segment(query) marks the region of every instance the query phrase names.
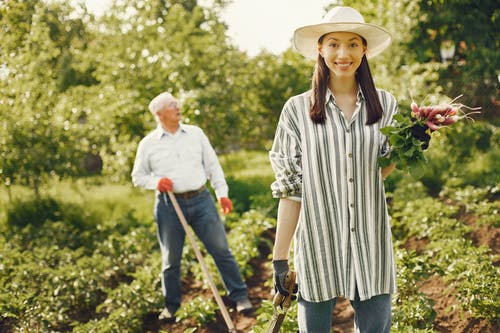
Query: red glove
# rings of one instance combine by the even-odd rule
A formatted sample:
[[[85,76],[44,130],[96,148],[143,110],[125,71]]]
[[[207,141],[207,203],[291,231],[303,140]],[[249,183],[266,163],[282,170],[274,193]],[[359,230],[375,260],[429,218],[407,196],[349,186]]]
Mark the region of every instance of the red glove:
[[[233,205],[231,201],[228,197],[223,197],[219,199],[220,207],[221,205],[221,210],[223,214],[227,214],[231,212],[233,208]]]
[[[158,181],[157,188],[160,192],[171,192],[173,189],[173,183],[171,179],[165,177],[163,178],[162,178]]]

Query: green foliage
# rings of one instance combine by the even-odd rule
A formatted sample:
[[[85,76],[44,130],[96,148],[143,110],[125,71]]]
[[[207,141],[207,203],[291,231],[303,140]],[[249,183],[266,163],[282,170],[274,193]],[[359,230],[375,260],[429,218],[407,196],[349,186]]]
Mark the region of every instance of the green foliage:
[[[57,221],[60,219],[64,220],[64,216],[61,216],[60,207],[59,203],[54,199],[49,197],[47,198],[39,199],[15,202],[7,210],[7,224],[12,227],[22,228],[29,224],[39,228],[46,220],[53,222]]]
[[[440,73],[440,82],[446,89],[446,94],[453,96],[466,92],[466,104],[483,106],[485,115],[491,118],[499,115],[499,109],[494,100],[498,92],[497,69],[495,64],[499,63],[500,57],[498,53],[499,41],[496,35],[500,28],[498,3],[493,0],[474,1],[474,0],[435,1],[422,0],[417,2],[419,15],[415,18],[417,23],[411,33],[412,37],[407,46],[412,52],[414,60],[421,63],[426,62],[439,61],[441,43],[449,40],[455,49],[455,54],[450,64],[444,67]]]
[[[219,151],[230,151],[244,147],[259,148],[270,144],[280,110],[287,98],[308,88],[311,65],[291,50],[278,58],[264,53],[251,59],[228,42],[225,25],[219,19],[220,10],[228,1],[215,1],[211,7],[200,7],[196,1],[130,1],[113,3],[106,15],[96,18],[77,5],[57,1],[21,3],[8,2],[1,10],[3,48],[0,53],[2,67],[0,110],[1,142],[0,179],[4,185],[22,184],[31,186],[37,195],[44,184],[55,178],[79,177],[97,173],[105,175],[116,181],[128,179],[138,141],[156,124],[147,110],[148,101],[160,92],[168,90],[177,95],[183,104],[184,121],[201,126]]]
[[[111,187],[107,181],[127,181],[138,141],[155,124],[146,107],[151,98],[165,89],[174,92],[183,102],[184,121],[202,126],[218,151],[229,152],[243,147],[260,150],[269,148],[281,107],[290,96],[308,89],[313,65],[290,49],[276,57],[264,52],[253,58],[237,50],[226,37],[226,27],[218,17],[227,0],[214,1],[212,7],[200,7],[197,1],[116,1],[103,17],[95,18],[79,5],[62,1],[4,1],[0,7],[0,177],[2,196],[19,190],[18,184],[34,191],[38,199],[10,199],[0,210],[0,285],[5,286],[0,297],[0,320],[20,332],[60,331],[91,332],[140,332],[144,316],[163,306],[159,289],[159,254],[151,210],[152,200],[142,193],[123,186]],[[475,227],[498,228],[498,173],[500,157],[499,129],[484,122],[458,124],[433,139],[425,155],[429,161],[419,182],[398,170],[387,180],[395,238],[404,242],[411,237],[427,241],[424,254],[403,253],[399,281],[401,293],[396,305],[400,310],[395,323],[398,332],[430,332],[432,313],[429,300],[411,288],[428,277],[424,271],[443,273],[443,277],[456,291],[464,310],[493,322],[498,311],[498,261],[486,247],[476,247],[469,239]],[[413,98],[419,103],[437,103],[445,94],[454,96],[467,91],[466,104],[483,106],[486,118],[495,115],[498,53],[498,9],[494,2],[389,0],[344,0],[344,4],[360,8],[368,21],[383,25],[393,34],[394,42],[380,57],[370,61],[377,85],[394,93],[404,112]],[[245,277],[254,273],[248,263],[263,245],[262,231],[274,226],[277,201],[270,198],[269,185],[274,180],[265,152],[242,152],[221,157],[236,210],[226,220],[229,240]],[[452,39],[458,48],[452,64],[439,63],[439,45],[443,39]],[[186,273],[201,279],[202,274],[190,249],[186,248]],[[106,177],[106,181],[82,178],[73,184],[59,183],[62,178],[90,176],[97,173]],[[271,303],[265,301],[258,320],[262,327],[272,311]],[[464,207],[477,225],[464,225],[457,207]],[[290,330],[296,330],[294,307],[287,318]],[[50,183],[67,192],[48,196]],[[212,275],[219,276],[210,262]],[[89,188],[85,182],[101,184]]]
[[[190,318],[194,318],[198,326],[201,327],[206,324],[213,322],[215,318],[215,313],[219,306],[212,300],[200,296],[182,304],[180,308],[176,313],[177,321]]]
[[[390,154],[388,156],[379,158],[379,163],[381,167],[386,167],[392,164],[396,164],[399,169],[406,170],[416,177],[420,177],[426,162],[421,146],[422,142],[412,136],[410,129],[414,124],[410,118],[409,113],[404,114],[399,113],[394,116],[394,125],[383,128],[379,131],[387,137],[391,150]]]
[[[424,184],[431,195],[438,196],[440,192],[445,186],[460,187],[470,185],[478,187],[485,187],[500,183],[498,172],[500,152],[498,141],[498,129],[492,125],[484,122],[472,122],[462,121],[448,128],[445,128],[433,133],[429,148],[425,153],[427,162],[420,176],[420,181]]]
[[[398,293],[393,299],[393,316],[394,328],[396,332],[420,330],[428,330],[432,329],[436,313],[433,308],[434,302],[428,298],[420,291],[417,282],[427,279],[434,274],[437,270],[436,266],[429,263],[429,258],[425,256],[419,256],[413,251],[407,251],[403,249],[397,249],[396,254],[397,276]]]
[[[275,220],[267,217],[261,212],[257,210],[250,210],[241,215],[231,214],[226,216],[224,222],[228,230],[227,237],[230,248],[240,269],[242,276],[246,278],[251,276],[256,273],[249,264],[250,260],[261,255],[260,249],[266,246],[271,246],[261,237],[264,231],[275,226]],[[182,274],[190,276],[197,281],[203,281],[206,279],[205,274],[197,260],[194,251],[190,245],[184,247],[183,254],[184,261],[182,267]],[[216,285],[222,290],[223,284],[221,277],[211,256],[205,255],[204,260],[211,275]],[[202,243],[197,241],[198,248],[204,252]],[[204,288],[208,289],[208,284],[205,284]]]
[[[253,148],[263,147],[270,150],[279,116],[284,104],[291,97],[310,89],[310,78],[312,75],[314,64],[290,48],[281,54],[276,56],[263,52],[250,60],[248,66],[253,69],[249,81],[246,85],[245,89],[254,95],[250,98],[255,102],[250,106],[252,110],[252,115],[245,134],[253,145],[249,146]],[[252,87],[258,87],[256,90]]]
[[[266,244],[262,237],[264,231],[274,227],[276,223],[274,219],[268,217],[259,210],[250,210],[239,216],[235,216],[231,219],[227,219],[226,223],[230,229],[229,238],[230,247],[235,255],[236,260],[244,276],[252,276],[255,272],[246,264],[253,258],[259,257],[260,253],[259,247]]]
[[[100,179],[88,179],[73,183],[56,183],[47,202],[33,208],[25,200],[13,199],[18,206],[11,208],[21,226],[7,224],[7,212],[1,222],[0,249],[0,285],[6,286],[0,298],[0,320],[8,322],[15,331],[142,332],[145,318],[157,312],[163,305],[159,281],[160,259],[154,225],[151,214],[152,197],[141,191],[122,186],[105,184]],[[465,224],[460,218],[463,210],[483,221],[485,226],[494,226],[498,209],[494,204],[499,189],[494,186],[480,188],[469,186],[444,187],[439,198],[430,197],[424,185],[411,179],[408,175],[402,175],[390,196],[392,221],[396,247],[397,273],[399,293],[394,297],[394,332],[433,332],[432,326],[435,316],[431,300],[419,291],[419,286],[438,273],[460,301],[459,311],[467,311],[475,317],[484,318],[493,323],[498,312],[498,268],[493,265],[496,260],[488,248],[475,246],[468,236],[477,227]],[[245,277],[255,274],[249,262],[271,248],[272,244],[263,239],[262,232],[275,226],[275,222],[265,210],[255,209],[242,214],[234,213],[225,217],[230,246]],[[229,162],[226,172],[237,180],[246,179],[252,182],[256,174],[268,175],[267,154],[260,152],[241,152],[234,155],[223,156],[224,163]],[[216,308],[212,301],[196,298],[182,305],[180,315],[198,318],[192,331],[214,319]],[[188,279],[203,281],[204,275],[189,245],[185,247],[182,275]],[[257,323],[253,332],[261,332],[267,327],[273,308],[270,300],[264,300],[257,314]],[[402,248],[409,238],[425,241],[425,249],[419,253]],[[293,303],[284,324],[287,330],[297,330],[296,313],[297,305]],[[209,262],[209,270],[222,291],[222,285],[213,262]],[[37,221],[30,218],[45,209],[55,213]],[[267,280],[265,287],[272,288]],[[29,218],[31,223],[22,224]],[[92,187],[92,182],[101,183]]]
[[[256,151],[242,151],[221,156],[220,161],[223,169],[226,175],[226,179],[230,190],[229,194],[233,201],[235,211],[242,213],[253,208],[263,209],[267,213],[272,214],[276,212],[277,208],[278,200],[272,198],[270,186],[274,179],[274,174],[270,165],[267,153]]]
[[[0,62],[5,69],[0,80],[1,101],[0,106],[0,122],[2,130],[0,136],[0,181],[6,185],[17,184],[29,185],[37,196],[41,186],[51,178],[72,176],[84,173],[80,164],[87,150],[78,149],[78,132],[81,128],[69,108],[57,108],[57,95],[72,85],[80,84],[87,79],[68,73],[71,54],[77,53],[85,49],[85,33],[84,26],[80,19],[72,19],[70,13],[72,9],[63,3],[47,5],[42,2],[34,2],[33,6],[23,5],[14,5],[11,1],[7,6],[2,6],[2,26],[14,33],[5,39],[9,41],[0,51]],[[15,21],[22,18],[27,20],[20,26],[21,30],[16,31]],[[2,41],[6,31],[2,29]]]
[[[493,323],[498,321],[497,314],[500,309],[500,302],[497,296],[500,290],[499,284],[500,280],[499,276],[500,270],[492,264],[495,258],[491,253],[490,249],[486,247],[476,247],[472,245],[471,241],[463,237],[458,238],[446,238],[434,241],[428,247],[434,251],[436,263],[441,267],[445,268],[444,275],[444,280],[458,290],[457,296],[460,300],[462,309],[471,312],[472,316],[479,318],[485,318]]]
[[[253,328],[252,333],[262,333],[266,332],[274,312],[274,307],[272,301],[264,300],[261,305],[261,306],[257,311],[257,323]],[[281,327],[281,331],[286,332],[298,332],[297,313],[297,308],[298,310],[297,302],[292,302],[292,303],[284,319]]]
[[[91,191],[95,197],[81,202],[77,193],[68,196],[73,202],[62,201],[60,195],[40,200],[14,200],[14,206],[10,207],[9,223],[2,221],[2,227],[5,231],[0,238],[1,255],[0,282],[6,288],[0,299],[1,320],[12,318],[14,327],[19,331],[68,331],[72,327],[85,326],[80,332],[88,332],[100,326],[91,324],[95,318],[102,317],[104,312],[97,314],[96,309],[101,311],[109,298],[118,303],[123,297],[132,308],[150,310],[151,303],[157,306],[162,302],[157,292],[158,255],[148,258],[158,242],[150,219],[142,223],[130,208],[132,196],[121,188],[120,195],[113,191],[108,192],[106,200],[101,193],[102,189]],[[141,312],[132,311],[134,318],[139,313],[139,319],[123,320],[120,331],[133,326],[134,320],[142,325]],[[129,300],[131,292],[139,293],[136,285],[140,285],[140,296]],[[116,322],[104,322],[103,327],[116,327]],[[120,311],[113,308],[110,312],[115,313]],[[78,190],[85,192],[82,185]],[[66,192],[67,187],[60,185]]]
[[[261,178],[263,177],[256,177],[243,180],[227,177],[227,182],[231,192],[231,196],[234,197],[234,209],[239,212],[244,212],[254,207],[254,201],[261,207],[267,204],[268,207],[273,207],[277,200],[273,199],[269,190],[270,181]]]
[[[88,180],[78,182],[54,184],[50,199],[25,201],[14,199],[14,206],[11,221],[21,221],[22,226],[7,224],[7,220],[2,221],[2,229],[6,231],[0,238],[1,256],[0,281],[6,288],[0,299],[0,320],[8,320],[19,331],[124,332],[141,332],[144,318],[163,306],[159,283],[160,255],[158,250],[155,229],[151,214],[152,198],[141,191],[122,186],[102,184],[98,187],[88,185]],[[255,209],[240,215],[234,213],[227,216],[225,222],[228,229],[228,240],[244,277],[254,274],[249,262],[260,254],[260,249],[270,244],[263,243],[262,233],[275,225],[275,221]],[[191,317],[198,312],[197,325],[202,325],[214,320],[214,315],[217,307],[210,301],[197,300],[183,305],[179,313]],[[183,272],[186,276],[203,281],[204,276],[190,247],[186,245],[183,263],[190,269]],[[213,277],[219,278],[219,274],[212,262],[208,265]],[[254,154],[255,167],[266,158],[258,154]],[[83,226],[75,222],[72,213],[82,218]],[[202,302],[205,310],[202,314],[199,307]],[[38,217],[40,211],[46,214]]]
[[[406,165],[406,169],[412,171],[413,178],[403,178],[407,181],[418,179],[425,187],[428,194],[437,197],[445,187],[458,188],[471,185],[477,187],[489,187],[500,182],[498,171],[500,158],[499,132],[497,127],[482,121],[473,122],[463,121],[451,126],[432,133],[429,149],[422,155],[418,148],[419,142],[413,140],[412,136],[402,136],[398,128],[387,128],[382,130],[394,144],[390,159],[381,159],[382,165],[392,162],[396,162],[399,169],[405,170],[401,165]],[[395,191],[396,179],[391,175],[387,188],[391,191]],[[404,118],[403,123],[399,125],[403,128],[411,124]],[[411,162],[418,161],[418,163],[408,163],[407,158],[412,158]],[[400,173],[396,173],[396,178],[404,176]]]
[[[432,265],[433,269],[423,271],[440,273],[447,284],[456,290],[457,296],[461,301],[461,311],[468,311],[475,317],[484,318],[493,323],[500,304],[497,298],[499,285],[499,269],[493,265],[495,258],[488,247],[476,247],[469,237],[474,227],[466,224],[458,219],[460,212],[460,205],[450,205],[446,198],[432,198],[420,192],[417,196],[404,194],[404,189],[399,193],[394,193],[393,197],[392,216],[397,238],[404,242],[413,237],[418,240],[426,240],[425,251],[420,257],[416,256],[415,260],[424,262],[428,265]],[[473,190],[469,188],[452,196],[455,200],[469,196],[464,201],[465,207],[491,207],[487,209],[485,215],[497,212],[488,204],[489,198],[497,191],[494,186],[483,189]],[[456,191],[445,188],[442,195]],[[403,260],[398,267],[406,264],[407,260]],[[405,282],[398,284],[408,288]],[[475,210],[471,209],[470,213],[474,214]],[[488,218],[494,218],[491,214]]]
[[[44,246],[46,236],[51,239],[51,244],[59,248],[77,249],[83,246],[91,247],[96,237],[89,231],[95,228],[98,221],[97,215],[86,210],[81,206],[75,204],[60,202],[50,196],[44,198],[36,199],[17,200],[11,203],[6,214],[6,233],[15,239],[19,239],[21,246],[27,250],[39,246]]]
[[[452,186],[448,186],[442,191],[442,195],[447,197],[456,202],[458,202],[465,207],[465,212],[474,216],[477,217],[476,224],[479,226],[491,227],[496,228],[500,227],[500,221],[498,220],[499,208],[498,204],[495,199],[500,191],[499,186],[487,186],[483,188],[476,188],[471,185],[459,188],[458,189],[454,183]]]

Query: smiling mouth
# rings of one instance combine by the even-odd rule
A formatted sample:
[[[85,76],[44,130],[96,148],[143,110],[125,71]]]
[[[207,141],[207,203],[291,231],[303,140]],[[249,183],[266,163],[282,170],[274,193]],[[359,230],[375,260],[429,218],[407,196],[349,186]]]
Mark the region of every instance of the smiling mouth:
[[[352,64],[351,62],[345,63],[343,63],[335,62],[336,66],[337,66],[341,69],[345,69],[349,68]]]

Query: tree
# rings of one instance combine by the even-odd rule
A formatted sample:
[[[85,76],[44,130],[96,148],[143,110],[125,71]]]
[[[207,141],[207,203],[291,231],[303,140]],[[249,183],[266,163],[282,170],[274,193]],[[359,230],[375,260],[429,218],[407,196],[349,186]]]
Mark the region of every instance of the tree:
[[[84,55],[89,67],[95,68],[95,75],[104,96],[96,110],[102,116],[101,121],[108,125],[107,132],[115,144],[107,144],[102,150],[106,173],[128,178],[137,142],[155,126],[154,119],[147,109],[148,101],[161,92],[167,90],[178,96],[182,103],[185,121],[200,125],[207,133],[217,149],[226,149],[228,142],[239,142],[241,118],[245,116],[239,103],[240,98],[244,92],[237,89],[238,83],[235,77],[245,62],[244,55],[227,44],[225,33],[226,28],[219,20],[216,14],[218,7],[206,8],[195,5],[196,1],[131,1],[124,2],[116,1],[106,15],[99,20],[97,37]],[[119,152],[125,152],[128,160],[127,167],[109,168]],[[225,1],[217,1],[221,6]]]
[[[500,31],[500,8],[496,0],[451,0],[445,1],[439,0],[427,1],[422,0],[417,1],[419,14],[417,23],[412,31],[412,37],[407,45],[407,49],[411,50],[415,60],[419,62],[425,62],[440,61],[440,48],[447,43],[455,48],[455,55],[449,64],[443,67],[440,72],[440,82],[445,89],[446,94],[454,96],[464,93],[464,97],[461,101],[470,105],[483,107],[483,114],[487,117],[492,118],[500,115],[500,101],[496,100],[499,92],[498,71],[498,65],[500,61],[498,31]]]
[[[249,61],[248,65],[251,69],[251,75],[248,86],[246,89],[252,96],[252,100],[255,101],[252,105],[252,114],[251,121],[247,130],[247,139],[252,140],[248,143],[256,147],[263,147],[270,149],[280,114],[285,103],[292,96],[303,92],[310,89],[310,79],[312,75],[314,63],[306,58],[290,48],[278,56],[262,52]]]
[[[2,40],[7,42],[1,46],[0,61],[4,69],[0,82],[1,95],[0,110],[1,114],[0,153],[0,179],[4,185],[18,184],[29,185],[38,197],[41,185],[50,177],[64,177],[81,173],[81,159],[85,151],[78,148],[74,141],[77,137],[73,134],[76,121],[75,116],[69,108],[57,108],[59,93],[80,81],[76,76],[68,77],[68,58],[74,51],[73,44],[82,42],[83,26],[79,20],[70,18],[70,7],[60,4],[47,5],[42,1],[22,2],[9,1],[1,7]]]
[[[240,111],[238,102],[244,93],[231,83],[245,61],[244,55],[226,43],[225,26],[218,21],[217,13],[228,1],[216,0],[212,8],[200,8],[195,1],[131,1],[114,1],[111,11],[97,20],[82,7],[73,7],[65,2],[23,1],[19,2],[9,1],[0,7],[3,45],[0,51],[1,120],[0,176],[3,184],[23,184],[31,186],[37,195],[42,184],[52,177],[82,176],[91,171],[99,171],[115,180],[128,178],[138,140],[155,125],[153,118],[147,110],[148,101],[161,91],[170,90],[187,102],[186,115],[193,121],[205,127],[217,146],[221,146],[228,140],[238,142],[240,118],[246,113]]]
[[[445,92],[439,80],[441,70],[444,65],[437,61],[425,62],[420,62],[415,58],[413,50],[408,47],[413,37],[413,32],[419,21],[420,14],[417,0],[379,0],[375,1],[365,0],[343,0],[344,4],[359,9],[367,22],[378,24],[390,32],[392,36],[392,44],[382,54],[369,61],[377,86],[387,90],[394,94],[399,103],[402,110],[408,112],[411,101],[431,103],[438,103],[446,99]]]

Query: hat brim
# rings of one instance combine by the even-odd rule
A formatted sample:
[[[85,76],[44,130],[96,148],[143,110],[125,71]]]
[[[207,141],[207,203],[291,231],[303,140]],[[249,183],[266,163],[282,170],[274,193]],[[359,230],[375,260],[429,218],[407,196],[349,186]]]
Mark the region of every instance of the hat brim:
[[[392,38],[390,33],[379,26],[367,23],[337,22],[339,23],[323,23],[315,25],[310,25],[299,28],[295,30],[293,39],[294,45],[298,52],[307,58],[314,60],[317,60],[318,50],[318,40],[322,35],[333,32],[351,32],[359,35],[365,39],[367,43],[367,58],[372,58],[379,54],[390,45]]]

